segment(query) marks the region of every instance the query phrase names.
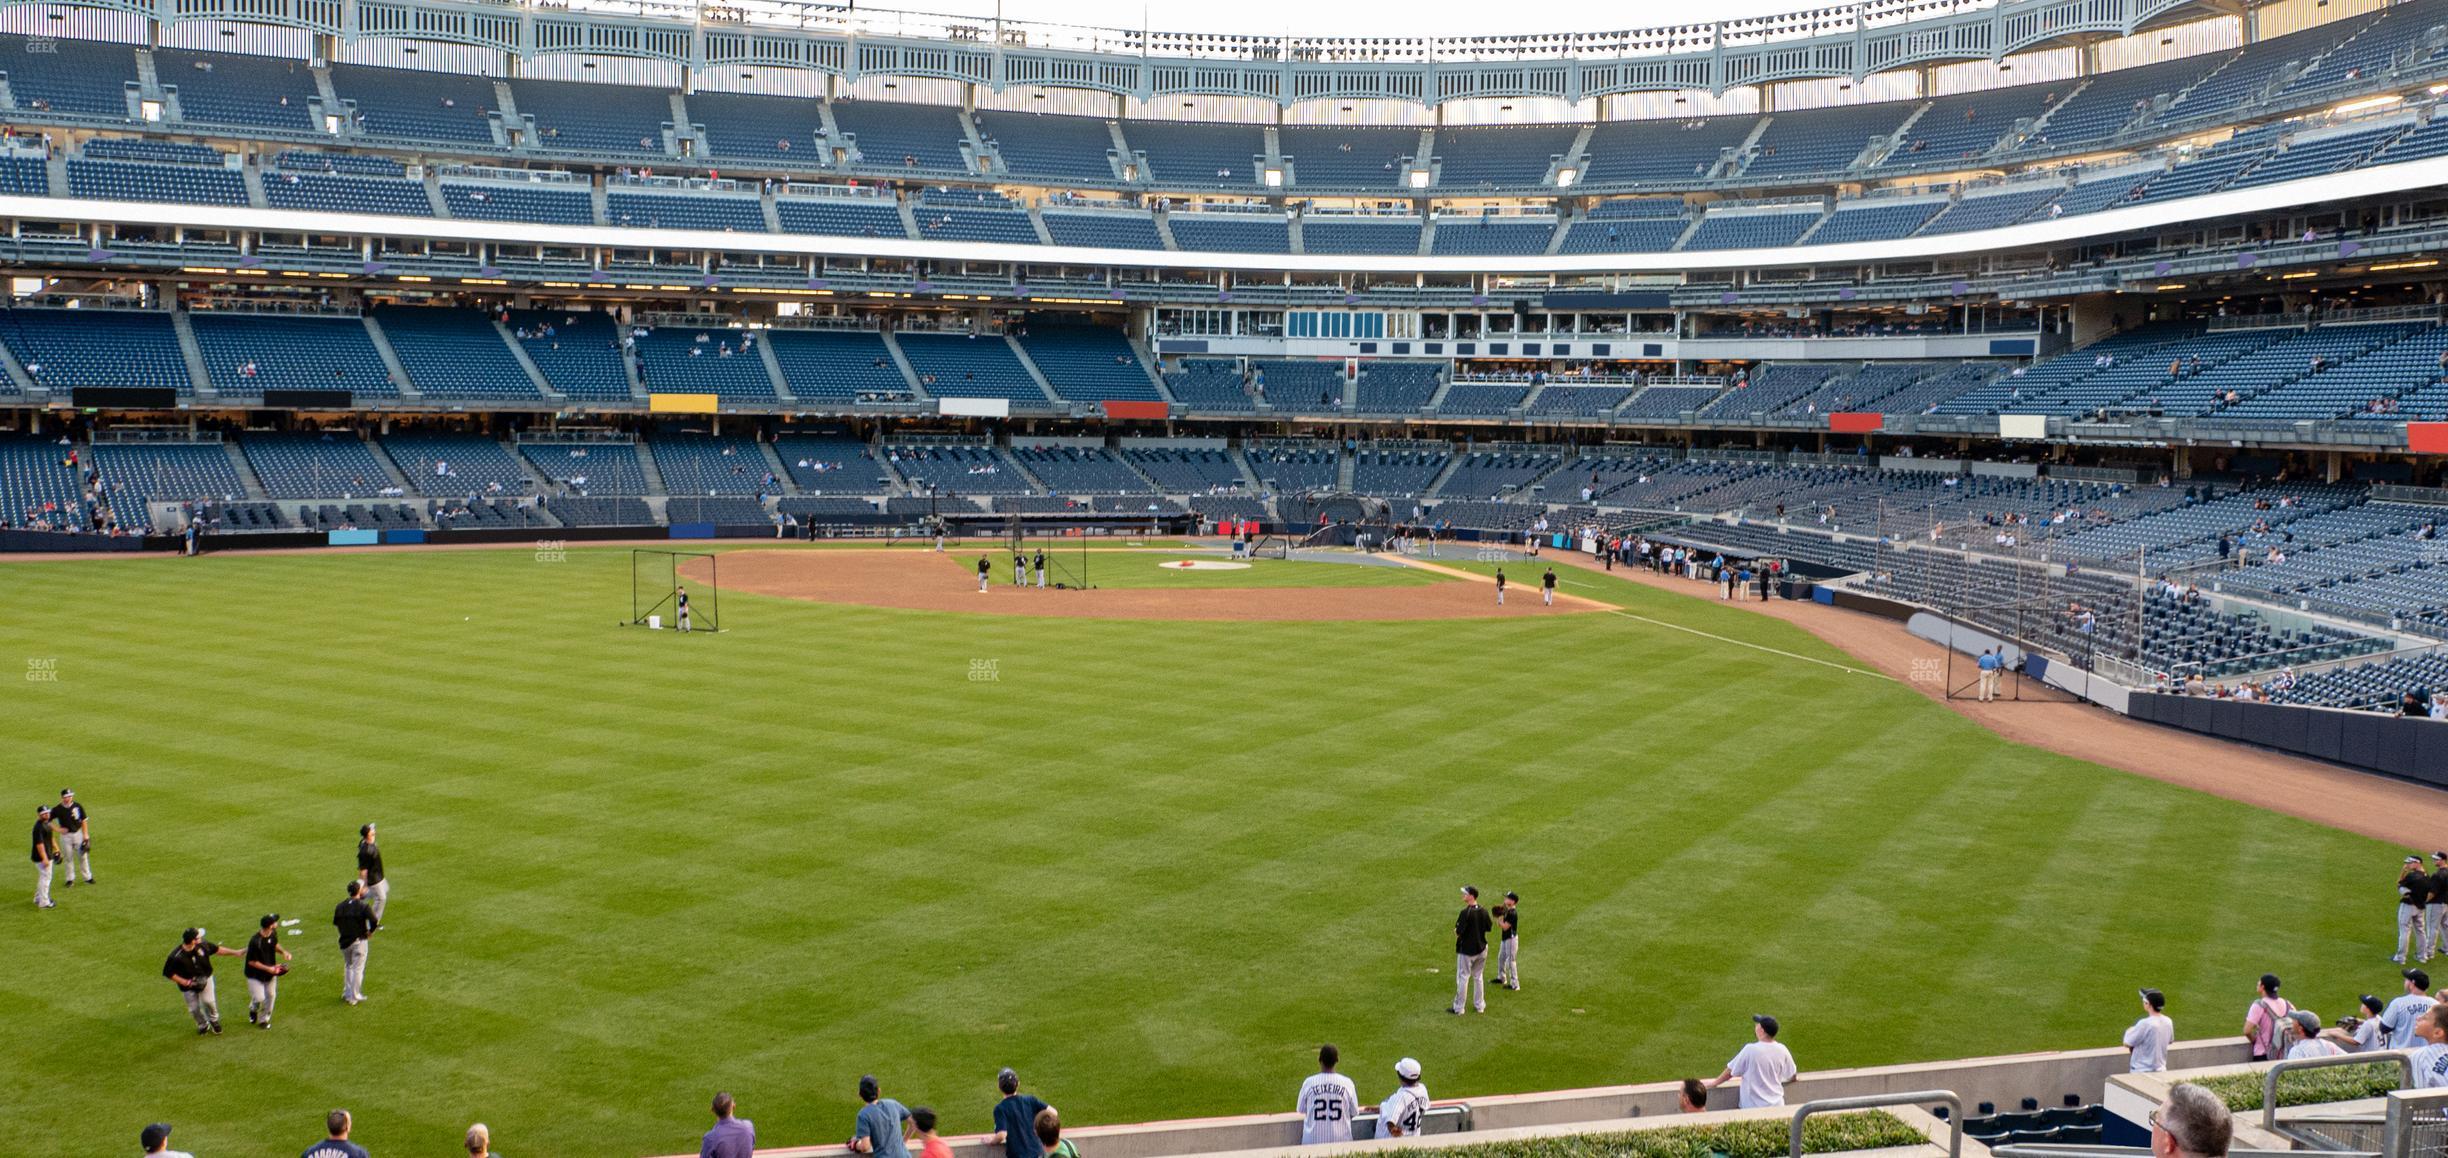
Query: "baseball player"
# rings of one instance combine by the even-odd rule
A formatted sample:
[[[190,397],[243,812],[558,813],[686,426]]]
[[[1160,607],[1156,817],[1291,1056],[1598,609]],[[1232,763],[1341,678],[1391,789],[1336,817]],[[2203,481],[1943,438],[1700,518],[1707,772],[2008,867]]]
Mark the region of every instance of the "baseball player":
[[[56,907],[50,896],[50,887],[56,855],[49,809],[38,805],[31,836],[31,861],[36,867],[36,882],[35,901],[38,908],[46,909]]]
[[[2431,891],[2426,909],[2429,940],[2421,955],[2424,960],[2448,951],[2448,851],[2435,851],[2433,858],[2434,869],[2430,874]],[[55,808],[55,824],[57,820],[57,812]]]
[[[1013,557],[1013,586],[1025,588],[1027,584],[1026,573],[1027,560],[1023,551],[1016,548]]]
[[[363,980],[370,935],[380,928],[379,920],[363,899],[364,887],[362,881],[352,880],[347,884],[347,897],[335,907],[332,923],[337,930],[344,963],[343,1003],[354,1006],[364,1000]]]
[[[170,953],[161,972],[177,986],[200,1035],[221,1033],[211,959],[217,956],[238,956],[240,952],[204,939],[205,930],[191,927],[184,930],[180,945]]]
[[[1457,966],[1456,971],[1456,996],[1448,1012],[1457,1016],[1465,1013],[1465,998],[1473,998],[1477,1012],[1485,1013],[1485,973],[1488,933],[1494,928],[1490,915],[1479,903],[1479,893],[1476,886],[1461,887],[1466,902],[1455,920]],[[1472,991],[1474,980],[1476,984],[1475,999]]]
[[[991,570],[990,562],[987,556],[981,555],[977,565],[978,581],[979,585],[978,589],[979,593],[987,593],[989,586]]]
[[[1033,559],[1036,587],[1041,590],[1046,587],[1047,571],[1047,562],[1045,552],[1040,548],[1035,553]]]
[[[1495,573],[1496,600],[1497,606],[1503,606],[1507,581],[1503,571],[1500,566]]]
[[[1511,891],[1504,893],[1504,903],[1496,909],[1495,917],[1500,933],[1498,974],[1500,986],[1516,992],[1521,989],[1518,973],[1518,893]]]
[[[684,587],[676,588],[677,608],[676,606],[677,629],[684,633],[691,631],[690,605],[688,594]]]
[[[361,827],[361,840],[357,849],[358,879],[363,884],[366,902],[374,918],[379,922],[387,905],[388,885],[381,852],[376,841],[376,824],[369,822]]]
[[[1384,1137],[1400,1137],[1416,1135],[1420,1132],[1423,1119],[1430,1106],[1430,1098],[1420,1079],[1420,1065],[1415,1059],[1406,1057],[1397,1062],[1395,1069],[1401,1084],[1379,1106],[1379,1136]]]
[[[1295,1111],[1302,1119],[1302,1145],[1352,1141],[1352,1122],[1361,1110],[1355,1083],[1349,1078],[1336,1072],[1339,1056],[1338,1048],[1330,1043],[1322,1046],[1319,1052],[1320,1072],[1305,1080],[1297,1094]]]
[[[279,942],[279,918],[277,914],[268,914],[260,919],[258,933],[251,937],[246,948],[244,969],[249,1001],[248,1017],[251,1024],[267,1031],[271,1025],[279,979],[290,967],[284,963],[293,957]]]
[[[76,801],[73,790],[61,789],[59,803],[51,808],[51,819],[57,838],[62,888],[73,886],[81,863],[85,882],[91,884],[93,880],[88,852],[90,840],[88,812]],[[2442,873],[2448,876],[2448,858],[2444,858]]]
[[[2397,886],[2399,900],[2397,914],[2398,935],[2396,953],[2391,959],[2393,963],[2406,964],[2410,941],[2419,952],[2422,917],[2429,900],[2430,878],[2424,871],[2422,858],[2417,855],[2409,855],[2404,858],[2402,871]]]
[[[1552,567],[1548,567],[1545,572],[1542,580],[1544,605],[1552,607],[1557,586],[1557,576]]]

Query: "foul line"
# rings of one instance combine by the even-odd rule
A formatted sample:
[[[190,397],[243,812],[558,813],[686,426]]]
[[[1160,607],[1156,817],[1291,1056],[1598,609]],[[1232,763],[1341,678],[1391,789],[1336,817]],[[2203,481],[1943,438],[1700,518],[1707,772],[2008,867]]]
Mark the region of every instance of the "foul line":
[[[1894,682],[1892,677],[1880,672],[1864,669],[1728,637],[1710,632],[1629,612],[1597,600],[1590,602],[1602,602],[1599,610],[1628,619],[1684,632],[1712,640],[1890,682]],[[1477,573],[1420,561],[1410,557],[1400,557],[1405,565],[1434,572],[1482,582],[1492,582],[1491,578]],[[1560,585],[1594,587],[1598,585],[1570,579],[1560,579]],[[1523,562],[1536,562],[1525,556]]]

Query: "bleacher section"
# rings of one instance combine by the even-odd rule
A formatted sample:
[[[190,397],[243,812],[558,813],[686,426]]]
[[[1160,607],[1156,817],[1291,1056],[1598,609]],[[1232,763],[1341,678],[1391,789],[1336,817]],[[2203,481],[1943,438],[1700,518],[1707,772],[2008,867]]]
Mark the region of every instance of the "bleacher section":
[[[634,397],[619,347],[619,329],[610,317],[594,311],[529,311],[513,311],[508,322],[525,352],[554,390],[573,400],[628,401]]]
[[[262,184],[268,208],[416,216],[432,216],[431,203],[422,182],[392,177],[373,177],[330,173],[284,171],[264,174]]]
[[[895,338],[927,394],[946,397],[997,397],[1039,406],[1047,405],[1046,397],[1002,336],[990,335],[975,337],[961,334],[903,333]]]
[[[0,36],[0,54],[5,54],[7,83],[19,109],[52,116],[71,116],[123,123],[136,120],[128,90],[138,79],[138,68],[133,45],[44,36],[44,51],[31,51],[27,36]]]
[[[1008,458],[994,448],[977,445],[891,445],[887,447],[887,462],[919,493],[931,488],[945,495],[988,494],[1029,494],[1034,489]]]
[[[1305,217],[1302,226],[1302,247],[1304,252],[1315,254],[1413,254],[1419,251],[1423,221],[1416,217],[1314,216]]]
[[[970,171],[961,146],[967,137],[960,123],[961,112],[951,107],[861,101],[834,101],[832,111],[837,127],[855,142],[864,165],[873,169],[888,169],[916,173],[965,174]]]
[[[1168,226],[1178,247],[1184,251],[1290,253],[1290,227],[1281,215],[1258,213],[1176,213],[1168,215]]]
[[[643,495],[651,493],[635,443],[595,441],[564,443],[525,441],[518,444],[518,450],[554,490],[577,495],[612,496]]]
[[[659,156],[664,154],[663,131],[672,118],[669,98],[660,90],[564,81],[520,79],[508,82],[518,113],[534,125],[533,146],[548,151]]]
[[[1113,452],[1103,447],[1058,446],[1038,447],[1016,445],[1010,450],[1011,457],[1055,494],[1077,496],[1096,494],[1145,494],[1160,490]]]
[[[1448,465],[1451,455],[1443,450],[1388,449],[1363,448],[1354,455],[1353,488],[1356,493],[1378,496],[1417,496],[1426,491],[1429,485]]]
[[[269,496],[276,499],[353,498],[376,495],[393,484],[371,447],[353,432],[337,431],[312,434],[249,433],[237,443]]]
[[[1410,164],[1422,138],[1417,128],[1390,128],[1278,126],[1276,139],[1291,170],[1290,182],[1294,187],[1312,189],[1364,189],[1390,192],[1406,186]]]
[[[1135,152],[1145,154],[1151,178],[1167,185],[1190,187],[1215,186],[1255,187],[1259,179],[1259,160],[1266,152],[1265,129],[1255,124],[1206,123],[1130,120],[1122,122],[1122,133]]]
[[[771,404],[777,397],[763,358],[750,346],[757,336],[743,330],[717,330],[688,327],[656,327],[634,341],[638,376],[648,392],[711,393],[731,402]]]
[[[269,389],[344,390],[364,399],[396,397],[398,388],[362,320],[354,317],[321,317],[199,312],[190,315],[189,322],[214,389],[226,396],[256,396]]]
[[[1544,185],[1556,160],[1570,150],[1581,129],[1574,125],[1522,125],[1498,127],[1458,127],[1437,129],[1434,141],[1437,186],[1453,192],[1484,188],[1526,188]]]
[[[864,443],[845,435],[833,434],[802,435],[786,434],[775,438],[774,449],[794,485],[808,494],[880,495],[888,491],[886,471]]]
[[[1546,253],[1557,225],[1555,219],[1473,215],[1468,217],[1446,216],[1438,221],[1431,242],[1431,252],[1440,255],[1533,255]]]
[[[358,129],[370,137],[404,140],[430,140],[490,147],[496,144],[489,117],[497,97],[491,79],[478,76],[335,63],[330,73],[335,93],[356,109]]]
[[[1120,452],[1124,460],[1152,480],[1160,491],[1178,494],[1197,494],[1219,490],[1232,491],[1241,489],[1245,482],[1229,451],[1218,449],[1167,447],[1133,447],[1125,443]]]
[[[911,396],[907,381],[893,361],[880,333],[868,331],[774,329],[764,336],[793,396],[803,399],[897,399]]]
[[[1756,126],[1756,117],[1732,116],[1719,118],[1604,122],[1594,126],[1588,145],[1587,170],[1582,183],[1601,185],[1650,185],[1701,180],[1713,169],[1725,151],[1740,145]]]
[[[175,87],[182,121],[298,132],[320,131],[312,107],[319,97],[312,71],[303,60],[159,49],[154,52],[155,72],[165,89]]]
[[[1115,166],[1108,159],[1115,148],[1108,122],[1095,118],[980,110],[975,115],[981,138],[994,145],[1008,172],[1019,176],[1084,182],[1091,186],[1116,186]]]
[[[1793,245],[1822,215],[1820,207],[1813,205],[1806,208],[1753,212],[1737,211],[1711,212],[1703,216],[1700,223],[1681,247],[1685,251],[1725,249],[1778,248]]]
[[[776,215],[785,232],[817,235],[904,238],[907,233],[898,205],[890,199],[866,197],[778,197],[775,201]]]
[[[910,210],[918,228],[917,236],[924,240],[989,242],[1030,245],[1039,244],[1039,239],[1024,209],[997,194],[966,190],[929,189]]]
[[[686,105],[692,121],[703,128],[708,150],[714,157],[811,167],[825,164],[820,103],[814,100],[700,90],[686,95]]]
[[[755,439],[687,433],[655,434],[648,446],[661,475],[666,493],[677,496],[736,495],[766,496],[782,491]],[[724,520],[683,519],[675,515],[668,520],[676,523]]]
[[[584,184],[550,183],[507,184],[495,182],[465,183],[445,180],[439,185],[451,217],[465,219],[582,225],[594,222],[594,212],[590,194]]]
[[[1848,169],[1873,139],[1891,135],[1909,113],[1909,106],[1894,102],[1815,110],[1809,115],[1775,115],[1753,146],[1753,154],[1742,172],[1749,177],[1788,176],[1807,173],[1835,173]]]
[[[1371,360],[1362,364],[1356,392],[1356,406],[1361,413],[1410,413],[1421,410],[1435,393],[1442,380],[1442,367],[1436,363]]]
[[[487,401],[540,399],[541,395],[489,317],[471,310],[424,308],[384,308],[373,315],[413,385],[421,394],[435,399]]]
[[[440,497],[498,493],[524,494],[534,489],[534,482],[525,466],[499,441],[477,435],[403,432],[381,436],[379,445],[417,494]]]
[[[1166,376],[1167,388],[1178,404],[1196,410],[1227,412],[1253,411],[1257,401],[1243,383],[1243,377],[1238,364],[1230,360],[1202,359],[1181,359],[1177,369]]]
[[[1166,248],[1151,214],[1144,212],[1122,212],[1059,211],[1049,208],[1041,211],[1040,217],[1055,245],[1160,250]]]
[[[722,232],[767,233],[762,207],[756,197],[716,193],[638,192],[616,189],[606,194],[606,222],[611,225],[650,228],[706,230]]]
[[[0,309],[0,339],[36,384],[58,393],[82,386],[125,386],[172,389],[189,396],[195,391],[170,315],[164,312],[92,310]]]
[[[1075,402],[1115,400],[1160,401],[1160,396],[1126,336],[1118,330],[1095,326],[1073,326],[1032,319],[1017,341],[1060,398]]]

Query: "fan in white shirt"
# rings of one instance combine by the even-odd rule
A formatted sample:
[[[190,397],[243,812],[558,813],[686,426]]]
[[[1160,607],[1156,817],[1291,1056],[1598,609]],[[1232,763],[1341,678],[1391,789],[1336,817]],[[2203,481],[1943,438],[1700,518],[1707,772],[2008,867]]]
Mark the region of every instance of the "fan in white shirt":
[[[2448,1087],[2448,1010],[2434,1004],[2416,1019],[2414,1028],[2418,1039],[2426,1043],[2413,1050],[2410,1058],[2414,1087],[2420,1089]]]
[[[1401,1083],[1397,1090],[1385,1098],[1379,1107],[1378,1137],[1412,1136],[1421,1132],[1423,1120],[1431,1105],[1430,1097],[1420,1079],[1420,1064],[1414,1059],[1406,1057],[1397,1062],[1395,1069]]]
[[[1715,1088],[1731,1080],[1740,1079],[1738,1105],[1746,1109],[1784,1105],[1784,1085],[1798,1075],[1798,1069],[1790,1050],[1776,1040],[1780,1025],[1772,1015],[1753,1015],[1756,1041],[1743,1047],[1718,1077],[1707,1083],[1708,1088]]]
[[[1326,1043],[1319,1051],[1320,1072],[1307,1079],[1300,1088],[1296,1101],[1296,1111],[1301,1117],[1303,1144],[1352,1141],[1352,1120],[1357,1117],[1360,1107],[1355,1084],[1350,1078],[1334,1071],[1340,1056],[1336,1046]]]
[[[2147,988],[2139,991],[2144,1014],[2124,1035],[2122,1041],[2131,1053],[2129,1071],[2136,1073],[2160,1072],[2166,1070],[2166,1053],[2173,1039],[2173,1021],[2163,1013],[2165,998],[2159,990]]]
[[[2321,1024],[2316,1014],[2303,1010],[2296,1010],[2288,1016],[2282,1026],[2286,1040],[2293,1041],[2284,1054],[2285,1061],[2342,1055],[2349,1052],[2337,1044],[2321,1037]]]

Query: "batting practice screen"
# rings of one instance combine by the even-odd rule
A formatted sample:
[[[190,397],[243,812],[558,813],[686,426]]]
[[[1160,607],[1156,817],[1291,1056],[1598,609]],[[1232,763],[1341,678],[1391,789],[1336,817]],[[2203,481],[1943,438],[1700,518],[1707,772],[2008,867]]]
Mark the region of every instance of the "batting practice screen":
[[[697,584],[689,591],[690,629],[702,631],[721,631],[718,603],[718,558],[715,554],[648,549],[632,549],[632,625],[646,625],[652,617],[660,616],[665,627],[678,627],[678,597],[684,584]],[[681,569],[702,560],[703,581],[681,575]]]

